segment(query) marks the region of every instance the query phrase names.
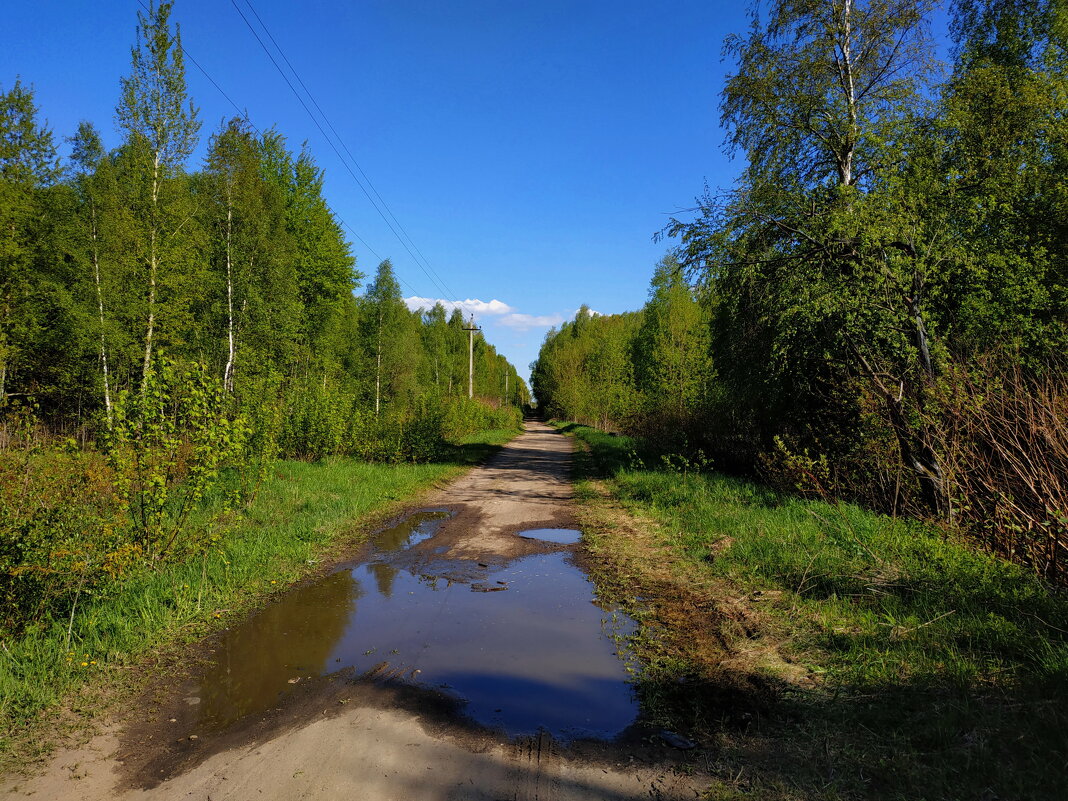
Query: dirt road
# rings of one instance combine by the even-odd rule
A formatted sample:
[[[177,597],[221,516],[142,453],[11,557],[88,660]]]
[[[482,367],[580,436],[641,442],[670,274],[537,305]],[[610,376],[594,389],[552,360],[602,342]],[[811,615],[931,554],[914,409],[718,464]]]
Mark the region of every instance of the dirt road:
[[[145,697],[143,708],[108,726],[83,747],[61,752],[40,775],[5,785],[8,796],[95,801],[99,799],[322,799],[575,801],[697,798],[699,780],[676,769],[685,752],[671,750],[637,723],[612,740],[555,738],[550,731],[508,735],[509,724],[484,725],[451,694],[398,678],[415,676],[457,658],[449,644],[472,633],[449,625],[490,628],[502,608],[522,610],[497,627],[504,644],[536,638],[535,625],[524,628],[532,613],[515,605],[538,592],[538,582],[555,580],[543,567],[577,570],[578,548],[516,536],[523,530],[567,527],[571,522],[570,441],[541,423],[527,423],[526,431],[485,466],[477,468],[430,499],[426,506],[452,512],[421,538],[410,535],[356,558],[352,581],[338,579],[345,615],[370,615],[381,606],[380,621],[363,618],[361,635],[396,639],[391,658],[366,671],[363,662],[376,648],[344,651],[345,635],[335,634],[321,661],[350,665],[349,671],[307,678],[272,696],[271,705],[214,731],[202,729],[208,696],[189,681],[179,687],[157,686]],[[553,648],[573,649],[562,630],[510,663],[501,654],[489,654],[515,675],[489,677],[511,689],[503,705],[539,688],[528,706],[567,713],[585,704],[583,696],[552,694],[551,679],[566,670],[554,661]],[[578,604],[556,598],[559,620],[571,620],[572,606],[596,612],[587,598]],[[418,624],[423,587],[438,606],[428,624]],[[273,651],[255,645],[250,659],[269,673]],[[328,607],[332,596],[313,586],[304,602]],[[451,687],[468,674],[448,662]],[[522,671],[534,667],[549,675],[537,683]],[[279,661],[279,676],[296,669]],[[588,685],[613,683],[598,677]],[[260,621],[280,612],[263,611]],[[539,564],[537,571],[516,566]],[[366,588],[378,581],[378,594]],[[406,624],[414,633],[402,636]]]

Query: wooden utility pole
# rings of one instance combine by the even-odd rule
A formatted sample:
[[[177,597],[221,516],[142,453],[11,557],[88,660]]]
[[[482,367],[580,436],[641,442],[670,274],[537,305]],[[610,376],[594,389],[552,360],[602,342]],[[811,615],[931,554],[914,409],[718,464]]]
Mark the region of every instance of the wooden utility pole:
[[[468,395],[469,399],[473,398],[473,337],[475,331],[481,331],[480,327],[475,327],[472,314],[469,326],[462,329],[469,332],[469,390]]]

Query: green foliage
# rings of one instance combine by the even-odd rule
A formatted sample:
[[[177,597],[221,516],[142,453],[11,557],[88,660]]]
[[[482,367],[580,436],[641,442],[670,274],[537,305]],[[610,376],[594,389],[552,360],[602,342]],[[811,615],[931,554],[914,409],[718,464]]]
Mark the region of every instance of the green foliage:
[[[39,267],[40,250],[36,245],[47,232],[47,190],[59,176],[55,151],[51,132],[37,122],[37,110],[32,91],[17,81],[12,89],[0,95],[0,405],[6,400],[19,370],[28,368],[31,373],[39,343],[48,334],[43,330],[49,309],[48,297],[35,297],[38,284],[34,271]]]
[[[138,552],[125,536],[128,529],[125,505],[115,491],[113,475],[100,455],[80,450],[72,440],[59,448],[46,446],[32,409],[15,405],[6,408],[0,431],[6,446],[0,451],[0,630],[10,636],[71,614],[81,596],[97,592],[138,562]]]
[[[131,49],[131,74],[121,80],[121,99],[116,109],[117,124],[133,139],[143,143],[161,175],[178,171],[195,147],[199,124],[196,118],[196,109],[187,99],[184,66],[184,54],[179,30],[172,37],[169,20],[172,3],[162,2],[151,6],[147,16],[138,11],[137,42]]]
[[[548,332],[532,374],[533,388],[543,414],[591,424],[603,428],[620,428],[636,411],[638,398],[634,380],[633,341],[641,321],[640,314],[595,315],[584,305],[578,312],[574,320]]]
[[[123,391],[115,402],[114,425],[107,438],[107,458],[115,476],[116,492],[127,500],[134,529],[133,542],[147,560],[159,561],[175,550],[183,555],[205,549],[216,538],[210,530],[187,528],[189,516],[210,489],[218,483],[222,470],[235,464],[242,455],[249,431],[244,420],[231,414],[220,383],[199,364],[181,364],[162,357],[149,370],[138,393]]]
[[[522,414],[519,408],[515,406],[505,405],[494,407],[488,404],[460,397],[449,399],[444,405],[442,424],[442,435],[450,441],[458,441],[475,432],[487,430],[520,430],[522,426]]]
[[[131,50],[131,74],[121,80],[121,97],[116,109],[116,122],[127,137],[124,144],[125,166],[120,188],[126,204],[134,211],[135,229],[136,277],[143,294],[140,315],[145,329],[141,380],[147,380],[154,348],[162,335],[166,344],[181,344],[181,329],[191,313],[190,304],[201,284],[195,271],[174,268],[184,262],[200,267],[200,262],[189,258],[196,241],[195,232],[185,225],[193,210],[183,164],[195,147],[200,126],[194,106],[187,98],[180,33],[171,34],[169,18],[171,3],[152,5],[147,16],[138,12],[137,43]]]
[[[637,390],[641,394],[640,409],[631,426],[632,430],[664,444],[678,444],[690,438],[699,437],[699,432],[693,430],[693,421],[701,418],[702,412],[709,404],[708,392],[714,377],[710,356],[709,310],[686,281],[681,266],[673,255],[668,255],[656,266],[650,288],[650,298],[643,310],[641,326],[635,335],[632,347]]]
[[[704,192],[692,219],[674,220],[663,233],[680,238],[678,249],[656,266],[649,300],[638,314],[602,319],[582,314],[546,338],[533,372],[538,404],[550,415],[637,435],[674,461],[703,450],[718,468],[762,476],[778,485],[862,502],[873,508],[935,519],[1052,578],[1064,575],[1065,447],[1061,415],[1068,344],[1068,209],[1063,177],[1068,166],[1068,54],[1062,5],[1004,0],[960,0],[954,7],[955,65],[947,82],[935,84],[929,1],[835,3],[773,2],[753,13],[749,32],[728,38],[725,50],[736,62],[720,100],[729,144],[744,159],[745,169],[735,189]]]
[[[281,452],[293,457],[313,460],[335,455],[345,455],[373,462],[430,461],[443,457],[449,450],[450,445],[477,431],[499,429],[516,431],[521,428],[522,414],[514,405],[494,408],[483,401],[426,395],[407,409],[382,411],[377,414],[363,405],[359,398],[319,386],[303,386],[289,396],[279,437]]]

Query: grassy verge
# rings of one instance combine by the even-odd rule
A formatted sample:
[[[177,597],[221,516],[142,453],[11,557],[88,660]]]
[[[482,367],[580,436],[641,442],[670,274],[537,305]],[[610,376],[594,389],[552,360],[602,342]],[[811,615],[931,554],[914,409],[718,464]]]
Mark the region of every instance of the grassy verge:
[[[226,523],[216,547],[200,558],[129,576],[102,595],[86,597],[71,621],[57,622],[0,647],[0,768],[25,762],[50,749],[56,729],[59,702],[65,699],[75,721],[98,711],[105,697],[139,684],[141,670],[155,654],[180,651],[180,646],[236,618],[275,593],[315,571],[319,562],[365,538],[371,522],[387,515],[424,490],[487,458],[518,432],[487,431],[464,438],[447,461],[429,464],[368,464],[340,458],[314,463],[287,461],[278,463],[250,507]],[[206,501],[202,519],[211,519],[213,498]]]
[[[1068,599],[1016,567],[975,551],[915,522],[890,520],[853,506],[782,497],[756,485],[718,474],[647,468],[632,457],[634,443],[580,426],[565,427],[585,444],[579,463],[579,489],[592,546],[605,562],[601,578],[644,624],[635,644],[645,667],[639,687],[651,715],[714,746],[704,755],[720,782],[709,794],[713,798],[1063,799],[1068,768]]]

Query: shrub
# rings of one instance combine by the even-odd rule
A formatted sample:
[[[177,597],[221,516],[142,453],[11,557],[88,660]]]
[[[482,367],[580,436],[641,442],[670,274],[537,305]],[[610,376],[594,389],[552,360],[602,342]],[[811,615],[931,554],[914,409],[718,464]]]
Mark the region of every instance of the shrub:
[[[114,425],[107,438],[107,455],[117,493],[129,505],[133,544],[150,560],[160,560],[178,545],[184,550],[199,550],[205,543],[196,541],[207,533],[186,531],[188,516],[218,479],[223,468],[239,464],[249,432],[244,420],[229,411],[220,380],[209,375],[205,367],[197,363],[181,364],[161,357],[146,375],[139,392],[121,392],[114,409]]]
[[[5,416],[5,447],[0,453],[0,625],[5,633],[20,633],[30,625],[44,625],[49,618],[61,618],[73,612],[81,594],[97,591],[140,559],[140,550],[128,540],[128,519],[124,501],[115,491],[114,475],[99,453],[80,451],[71,440],[58,447],[47,447],[47,441],[28,410],[7,408]]]

